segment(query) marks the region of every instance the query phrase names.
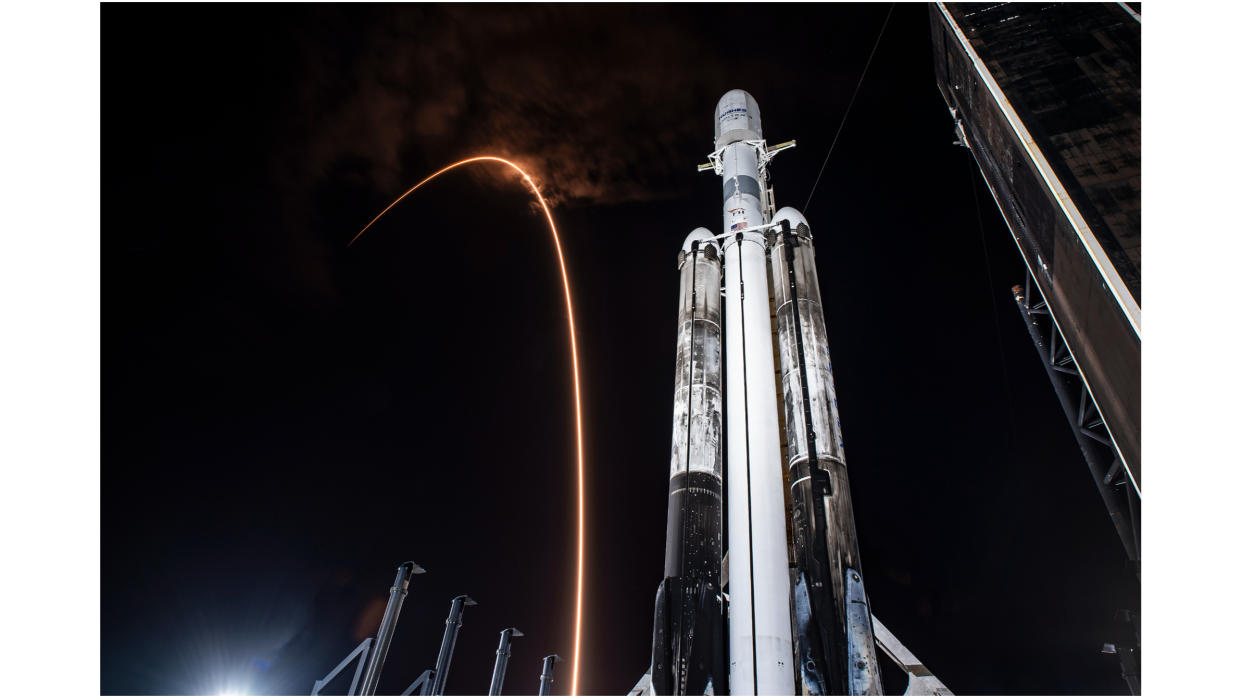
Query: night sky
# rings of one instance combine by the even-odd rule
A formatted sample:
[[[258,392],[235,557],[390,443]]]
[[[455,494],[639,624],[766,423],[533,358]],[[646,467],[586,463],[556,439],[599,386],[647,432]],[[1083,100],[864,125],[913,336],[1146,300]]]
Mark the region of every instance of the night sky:
[[[799,141],[771,166],[777,204],[803,208],[890,5],[732,6],[103,6],[102,16],[102,290],[101,693],[110,694],[304,693],[376,627],[397,564],[411,558],[429,571],[413,581],[378,690],[395,695],[434,662],[451,597],[471,594],[447,687],[451,694],[486,694],[500,628],[518,626],[506,692],[534,694],[543,655],[572,653],[575,526],[574,445],[566,318],[550,236],[525,187],[497,164],[447,174],[397,207],[350,249],[345,244],[396,195],[444,164],[477,154],[503,155],[528,168],[550,197],[565,249],[578,324],[586,442],[587,566],[581,693],[624,694],[649,666],[654,596],[662,575],[677,303],[676,253],[689,230],[721,227],[720,178],[694,170],[712,148],[712,108],[727,89],[746,88],[758,101],[768,142]],[[897,5],[806,214],[813,230],[865,574],[875,614],[956,694],[1125,694],[1116,658],[1098,651],[1116,637],[1115,610],[1139,608],[1139,587],[1008,290],[1025,279],[1021,260],[968,151],[953,145],[952,121],[933,79],[927,5]],[[556,693],[569,691],[569,664],[558,666]]]

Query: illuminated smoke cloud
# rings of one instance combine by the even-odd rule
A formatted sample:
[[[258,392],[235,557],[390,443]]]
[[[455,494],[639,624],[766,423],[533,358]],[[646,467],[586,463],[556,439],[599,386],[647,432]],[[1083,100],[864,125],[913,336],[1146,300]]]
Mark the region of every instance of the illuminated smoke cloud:
[[[675,9],[655,7],[557,7],[499,6],[405,7],[378,10],[347,54],[324,54],[316,35],[334,30],[331,13],[349,10],[329,9],[308,29],[303,57],[309,76],[298,92],[299,112],[305,115],[305,130],[291,138],[284,165],[290,177],[318,177],[345,164],[379,192],[401,191],[438,164],[481,153],[503,155],[529,168],[554,205],[607,204],[668,198],[680,194],[669,190],[671,168],[693,166],[669,153],[698,143],[693,159],[712,149],[703,132],[708,116],[703,107],[714,103],[720,76],[700,59],[711,52],[679,27]],[[644,27],[641,36],[609,27]],[[475,176],[494,177],[489,169],[478,169]]]

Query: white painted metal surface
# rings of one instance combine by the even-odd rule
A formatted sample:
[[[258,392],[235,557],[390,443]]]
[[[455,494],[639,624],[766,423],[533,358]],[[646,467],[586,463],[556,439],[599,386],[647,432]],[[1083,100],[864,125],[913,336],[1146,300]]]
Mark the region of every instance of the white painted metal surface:
[[[906,672],[908,677],[908,685],[904,695],[911,696],[950,696],[954,694],[873,615],[871,620],[877,645],[883,652]]]
[[[767,222],[762,199],[764,186],[759,167],[759,149],[751,142],[762,138],[757,104],[747,92],[733,89],[719,101],[716,112],[716,132],[723,180],[724,214],[726,382],[728,456],[730,621],[730,691],[736,695],[792,695],[794,691],[790,595],[779,429],[768,299],[768,277],[763,234],[751,229]]]
[[[632,689],[627,694],[627,696],[653,696],[651,668],[649,668]]]

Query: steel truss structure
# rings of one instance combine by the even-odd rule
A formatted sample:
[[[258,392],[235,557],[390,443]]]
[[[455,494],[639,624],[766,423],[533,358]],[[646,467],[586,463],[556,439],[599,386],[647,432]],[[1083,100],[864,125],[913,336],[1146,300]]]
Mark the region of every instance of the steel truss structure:
[[[1033,285],[1028,268],[1025,285],[1012,286],[1013,296],[1073,433],[1137,576],[1141,574],[1140,523],[1141,498],[1123,466],[1115,444],[1105,425],[1095,402],[1037,285]]]

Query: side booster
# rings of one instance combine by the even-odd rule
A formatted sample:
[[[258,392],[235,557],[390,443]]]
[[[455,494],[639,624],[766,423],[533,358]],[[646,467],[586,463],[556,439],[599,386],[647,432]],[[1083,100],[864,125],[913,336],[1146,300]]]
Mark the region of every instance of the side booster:
[[[724,638],[721,584],[722,534],[722,470],[721,281],[721,256],[710,232],[700,227],[690,234],[677,258],[681,275],[674,396],[673,427],[664,578],[657,590],[651,675],[653,692],[662,695],[725,694]]]
[[[794,617],[802,691],[810,695],[876,695],[881,693],[879,669],[874,646],[870,608],[863,583],[838,410],[810,230],[802,214],[787,206],[776,213],[768,238],[777,321],[796,565],[794,583]]]

